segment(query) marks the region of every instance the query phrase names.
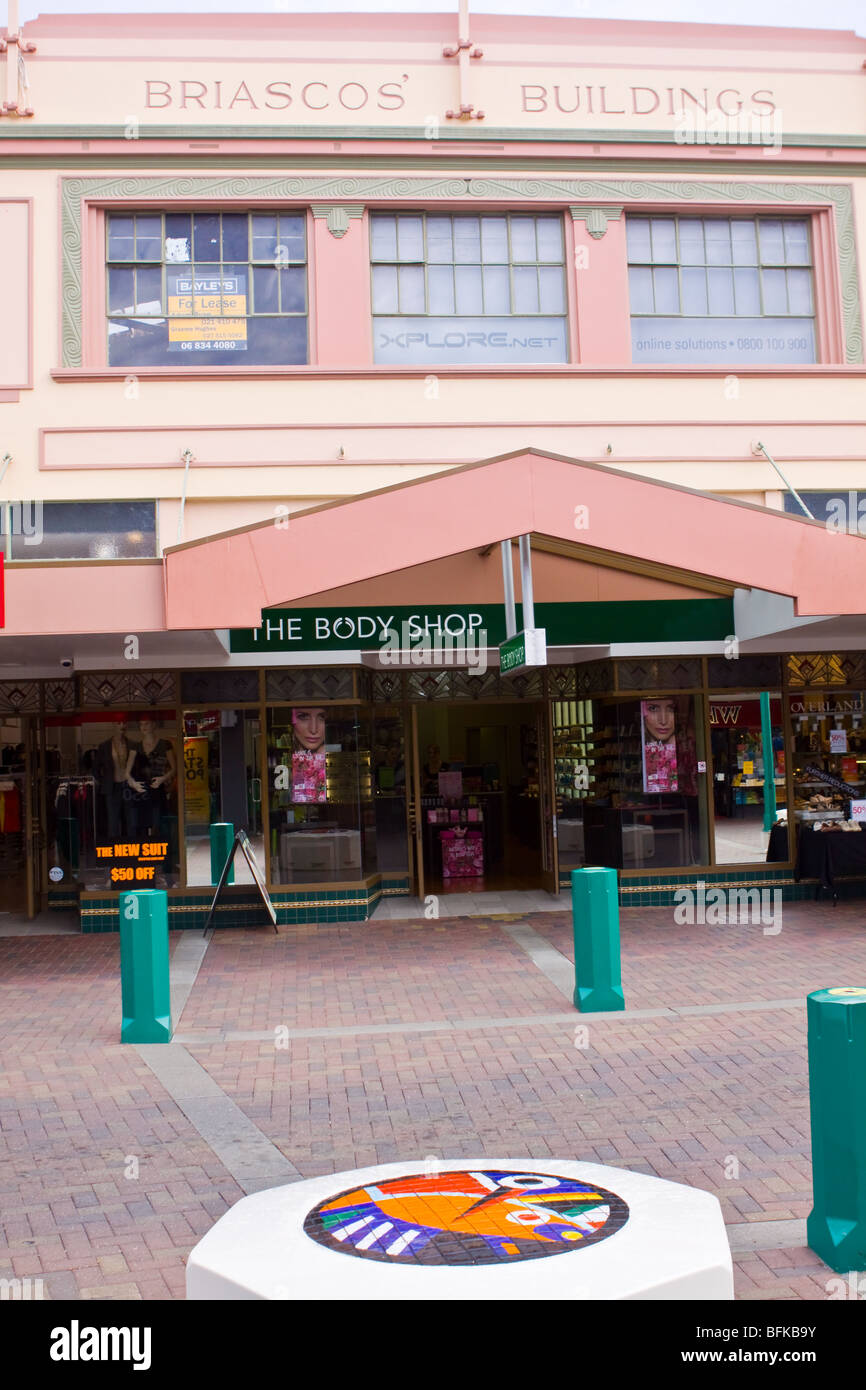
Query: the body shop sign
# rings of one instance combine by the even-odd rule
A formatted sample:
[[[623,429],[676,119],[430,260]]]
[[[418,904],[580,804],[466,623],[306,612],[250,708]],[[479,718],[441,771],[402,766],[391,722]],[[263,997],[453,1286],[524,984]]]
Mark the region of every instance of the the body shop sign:
[[[260,628],[230,630],[230,652],[237,653],[344,651],[378,651],[387,644],[409,650],[426,641],[434,646],[493,648],[507,641],[505,610],[503,604],[435,605],[396,605],[362,608],[273,608],[264,610]],[[535,616],[538,627],[546,630],[547,647],[646,641],[722,641],[734,630],[731,599],[715,598],[694,600],[563,602],[555,603],[535,602]],[[518,628],[522,627],[522,605],[515,605]]]
[[[264,610],[262,628],[231,630],[231,652],[257,652],[297,650],[376,650],[396,638],[415,644],[425,640],[450,639],[455,643],[478,642],[495,645],[504,635],[504,608],[492,606],[424,608],[397,605],[363,610],[326,609],[318,610]]]

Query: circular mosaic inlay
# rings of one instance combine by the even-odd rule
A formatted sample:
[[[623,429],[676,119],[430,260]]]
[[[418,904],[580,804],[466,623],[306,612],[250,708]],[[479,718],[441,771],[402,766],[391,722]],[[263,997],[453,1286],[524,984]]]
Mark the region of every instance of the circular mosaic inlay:
[[[412,1174],[354,1188],[325,1199],[309,1212],[304,1223],[305,1233],[319,1243],[342,1253],[381,1261],[429,1265],[480,1265],[537,1258],[565,1253],[602,1241],[623,1227],[630,1212],[624,1199],[596,1185],[555,1175],[486,1169]]]

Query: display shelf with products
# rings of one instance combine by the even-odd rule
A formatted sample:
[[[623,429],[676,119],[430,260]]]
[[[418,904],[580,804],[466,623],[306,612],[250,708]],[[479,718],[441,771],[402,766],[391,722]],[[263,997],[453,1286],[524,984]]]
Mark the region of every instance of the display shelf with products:
[[[812,823],[816,818],[841,819],[847,812],[847,801],[861,797],[866,786],[866,730],[863,726],[862,696],[846,697],[844,704],[850,708],[839,709],[840,696],[815,693],[807,696],[790,696],[791,742],[791,760],[794,789],[793,810],[796,823]]]

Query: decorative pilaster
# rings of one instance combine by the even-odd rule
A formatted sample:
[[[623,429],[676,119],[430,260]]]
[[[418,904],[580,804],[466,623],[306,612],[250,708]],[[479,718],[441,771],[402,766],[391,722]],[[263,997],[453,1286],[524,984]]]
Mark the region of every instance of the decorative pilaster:
[[[569,210],[573,220],[574,256],[574,281],[579,359],[582,364],[624,365],[631,362],[630,314],[625,220],[622,206],[603,205],[587,206],[570,205]]]
[[[601,240],[606,234],[609,220],[619,220],[623,213],[623,206],[603,206],[587,207],[571,206],[569,210],[575,222],[584,221],[588,235],[596,240]]]
[[[339,239],[346,235],[349,229],[351,218],[362,218],[366,206],[361,203],[349,203],[336,205],[313,203],[311,207],[314,218],[325,220],[328,230],[333,237]]]
[[[314,218],[313,228],[314,252],[310,260],[311,289],[316,311],[311,318],[311,360],[322,366],[368,365],[372,360],[372,348],[369,239],[364,215],[365,205],[361,203],[310,203]]]

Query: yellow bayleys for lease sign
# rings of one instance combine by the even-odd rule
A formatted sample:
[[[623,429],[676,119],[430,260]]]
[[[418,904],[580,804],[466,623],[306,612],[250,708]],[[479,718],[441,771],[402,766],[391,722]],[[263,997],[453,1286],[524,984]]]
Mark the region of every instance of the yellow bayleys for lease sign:
[[[228,317],[247,314],[247,295],[243,293],[237,276],[217,276],[205,278],[178,276],[173,287],[175,293],[168,296],[169,342],[212,342],[232,340],[246,341],[247,334],[246,318]],[[197,317],[171,317],[176,315],[194,315]]]

